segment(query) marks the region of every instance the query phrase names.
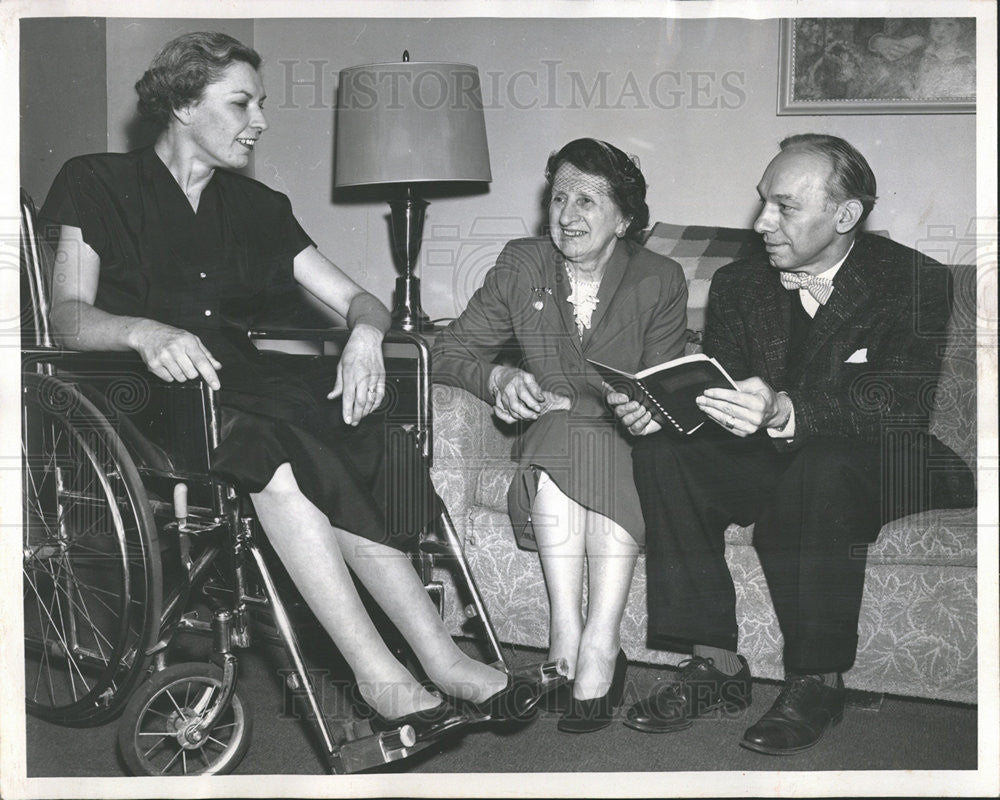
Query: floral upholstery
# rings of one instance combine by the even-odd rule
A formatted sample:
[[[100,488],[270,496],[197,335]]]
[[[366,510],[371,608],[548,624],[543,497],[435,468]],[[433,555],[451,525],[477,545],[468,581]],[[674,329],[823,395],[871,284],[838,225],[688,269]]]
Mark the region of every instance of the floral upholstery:
[[[856,665],[844,678],[850,688],[972,703],[977,698],[976,519],[975,508],[928,511],[888,523],[869,550]],[[545,648],[548,640],[548,602],[537,554],[517,548],[506,512],[506,492],[515,468],[509,456],[514,438],[493,420],[488,405],[461,389],[434,386],[434,465],[431,475],[465,546],[466,555],[502,642]],[[976,444],[975,427],[975,268],[952,267],[955,278],[954,307],[939,391],[936,395],[932,430],[970,463],[975,463]],[[752,529],[733,526],[726,531],[726,558],[736,586],[741,649],[756,677],[781,679],[782,638],[752,539]],[[622,646],[633,661],[677,664],[685,655],[646,648],[645,562],[640,556],[623,621]],[[446,587],[446,620],[454,633],[478,634],[463,612],[468,599],[458,593],[450,571],[442,566],[437,570]]]

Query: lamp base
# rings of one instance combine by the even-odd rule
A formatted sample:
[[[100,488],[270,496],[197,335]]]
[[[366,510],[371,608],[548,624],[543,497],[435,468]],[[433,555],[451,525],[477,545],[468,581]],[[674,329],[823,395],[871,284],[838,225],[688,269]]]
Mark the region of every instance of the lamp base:
[[[392,313],[392,328],[409,332],[427,332],[439,330],[439,326],[432,324],[427,314],[423,312],[420,303],[420,280],[411,274],[397,277]]]

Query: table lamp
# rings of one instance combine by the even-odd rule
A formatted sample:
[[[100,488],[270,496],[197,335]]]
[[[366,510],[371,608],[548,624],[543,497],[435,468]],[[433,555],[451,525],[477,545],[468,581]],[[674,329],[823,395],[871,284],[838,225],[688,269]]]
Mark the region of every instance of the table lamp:
[[[418,185],[446,182],[490,182],[491,176],[478,68],[471,65],[434,62],[410,62],[408,52],[404,51],[402,62],[355,66],[340,71],[337,99],[334,187],[385,187],[391,211],[390,222],[392,245],[398,271],[392,315],[394,327],[408,331],[425,331],[434,329],[420,305],[419,279],[413,273],[421,244],[426,201],[417,194]]]

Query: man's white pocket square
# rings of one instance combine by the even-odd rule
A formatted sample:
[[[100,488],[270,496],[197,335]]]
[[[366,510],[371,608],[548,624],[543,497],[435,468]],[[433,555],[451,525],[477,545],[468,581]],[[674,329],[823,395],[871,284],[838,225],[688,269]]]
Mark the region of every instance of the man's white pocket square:
[[[867,352],[867,348],[862,348],[857,350],[848,357],[844,363],[868,363]]]

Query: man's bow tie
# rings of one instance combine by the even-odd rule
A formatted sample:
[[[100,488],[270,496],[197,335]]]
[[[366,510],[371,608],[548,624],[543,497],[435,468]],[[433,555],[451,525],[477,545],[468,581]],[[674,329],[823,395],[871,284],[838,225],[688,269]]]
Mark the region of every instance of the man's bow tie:
[[[829,299],[833,289],[833,283],[830,279],[797,272],[779,271],[779,278],[783,287],[789,290],[805,289],[820,305],[825,305]]]

